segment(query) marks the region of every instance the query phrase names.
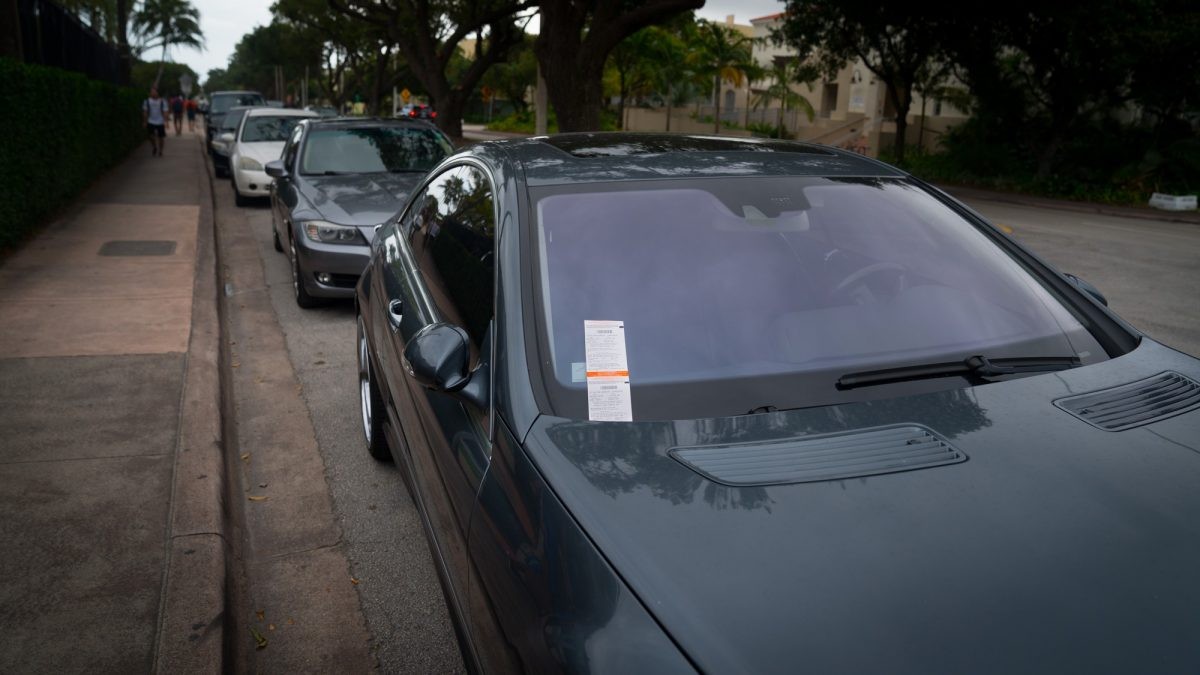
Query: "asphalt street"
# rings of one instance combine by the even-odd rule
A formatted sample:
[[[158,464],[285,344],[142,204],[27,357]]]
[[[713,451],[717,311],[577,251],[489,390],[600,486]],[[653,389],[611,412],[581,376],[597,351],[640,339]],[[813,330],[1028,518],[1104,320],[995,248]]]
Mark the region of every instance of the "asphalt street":
[[[1200,354],[1200,225],[1054,210],[979,200],[968,204],[994,223],[1011,230],[1011,235],[1063,272],[1072,273],[1096,286],[1108,299],[1110,308],[1137,328],[1159,342],[1193,355]]]
[[[371,459],[365,447],[361,427],[355,354],[355,319],[352,301],[336,301],[318,309],[302,310],[294,302],[287,258],[272,248],[270,210],[265,199],[247,208],[236,209],[228,182],[221,180],[215,187],[218,220],[242,220],[256,247],[272,308],[283,333],[290,364],[295,373],[319,449],[341,539],[370,638],[370,649],[382,673],[447,673],[464,671],[459,651],[421,523],[396,466]]]
[[[420,521],[396,467],[371,460],[365,448],[361,429],[354,347],[355,319],[352,301],[337,301],[316,310],[301,310],[293,301],[288,259],[271,247],[271,214],[266,202],[236,210],[227,181],[218,181],[215,190],[219,224],[245,227],[254,244],[272,310],[284,337],[288,362],[293,369],[322,460],[338,529],[369,636],[370,650],[381,671],[401,673],[457,672],[464,670]],[[1070,271],[1098,286],[1118,313],[1159,341],[1193,354],[1200,354],[1200,315],[1195,308],[1200,289],[1200,226],[1078,213],[975,200],[970,205],[1065,272]],[[254,264],[253,255],[240,264]]]

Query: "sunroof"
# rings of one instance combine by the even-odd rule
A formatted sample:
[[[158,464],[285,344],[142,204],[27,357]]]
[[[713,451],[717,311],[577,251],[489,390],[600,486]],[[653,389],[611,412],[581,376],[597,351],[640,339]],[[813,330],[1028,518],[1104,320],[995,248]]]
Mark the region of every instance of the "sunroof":
[[[583,158],[594,157],[642,155],[678,152],[780,152],[832,156],[832,152],[816,146],[770,139],[752,139],[664,134],[585,133],[553,136],[540,140],[574,156]]]

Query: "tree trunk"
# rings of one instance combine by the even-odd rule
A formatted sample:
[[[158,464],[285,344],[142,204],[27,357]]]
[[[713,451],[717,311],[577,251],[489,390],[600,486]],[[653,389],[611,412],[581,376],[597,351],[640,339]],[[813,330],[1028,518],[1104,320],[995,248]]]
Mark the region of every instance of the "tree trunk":
[[[671,129],[671,125],[672,105],[671,94],[669,91],[668,96],[666,110],[666,132],[670,133]]]
[[[715,82],[714,87],[715,92],[714,97],[714,134],[720,134],[721,88],[721,79],[719,75],[714,78]]]
[[[156,76],[154,82],[153,87],[157,89],[160,85],[161,78],[163,74],[165,66],[165,57],[168,45],[165,35],[163,41],[163,47],[162,54]]]
[[[382,51],[376,54],[376,58],[370,103],[370,109],[375,116],[382,116],[382,112],[380,107],[381,103],[385,73],[388,59],[390,55],[390,50],[386,45]]]
[[[1057,131],[1054,131],[1049,141],[1045,145],[1041,153],[1039,154],[1035,176],[1036,180],[1043,180],[1049,177],[1059,150],[1063,142],[1063,135]]]
[[[581,45],[573,45],[567,40],[550,41],[542,38],[548,33],[544,29],[535,44],[549,98],[557,117],[559,132],[596,131],[600,129],[600,115],[603,99],[601,76],[603,72],[604,58],[597,59],[582,50]]]
[[[128,42],[127,29],[129,10],[129,0],[116,0],[118,53],[120,62],[120,70],[119,77],[121,85],[129,85],[131,77],[131,56]]]
[[[887,95],[891,98],[893,105],[896,110],[896,135],[894,140],[893,149],[895,160],[898,164],[902,162],[905,156],[907,124],[907,114],[911,104],[912,89],[910,84],[896,84],[888,82],[886,88]]]
[[[451,95],[439,103],[437,125],[442,131],[456,141],[462,140],[462,116],[467,97]]]
[[[619,85],[618,123],[618,128],[623,131],[625,130],[625,104],[627,94],[625,73],[623,69],[618,69]]]

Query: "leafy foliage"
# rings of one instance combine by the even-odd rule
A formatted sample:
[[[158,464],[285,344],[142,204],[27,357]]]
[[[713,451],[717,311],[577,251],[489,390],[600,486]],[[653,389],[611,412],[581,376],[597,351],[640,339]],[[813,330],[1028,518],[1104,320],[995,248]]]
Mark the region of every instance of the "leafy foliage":
[[[191,4],[190,0],[143,0],[142,6],[133,16],[133,30],[139,37],[137,52],[142,53],[151,49],[161,49],[160,68],[155,81],[155,87],[161,79],[166,58],[170,49],[177,46],[186,46],[201,49],[204,45],[203,33],[199,27],[200,15],[198,10]]]
[[[763,71],[753,57],[752,48],[753,44],[752,40],[733,29],[718,23],[701,20],[698,30],[698,41],[699,53],[698,57],[699,73],[710,77],[717,93],[715,97],[714,132],[719,133],[721,126],[720,107],[721,103],[720,86],[721,82],[728,82],[737,87],[742,86],[746,80],[754,80],[762,77]]]
[[[88,186],[98,175],[124,157],[146,137],[140,115],[140,104],[145,94],[131,88],[122,88],[59,69],[27,64],[0,57],[0,90],[21,104],[0,106],[0,126],[11,131],[0,145],[0,250],[15,246],[42,221]]]

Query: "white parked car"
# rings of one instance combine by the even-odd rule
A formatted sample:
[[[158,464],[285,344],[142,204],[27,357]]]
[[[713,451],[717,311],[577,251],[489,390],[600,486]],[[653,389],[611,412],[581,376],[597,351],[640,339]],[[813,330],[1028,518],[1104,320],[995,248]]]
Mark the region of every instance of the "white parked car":
[[[263,166],[268,162],[280,158],[285,142],[301,120],[319,116],[311,111],[271,108],[255,108],[247,111],[238,128],[229,150],[230,171],[232,175],[236,204],[243,207],[250,197],[269,197],[272,178],[265,173]]]

